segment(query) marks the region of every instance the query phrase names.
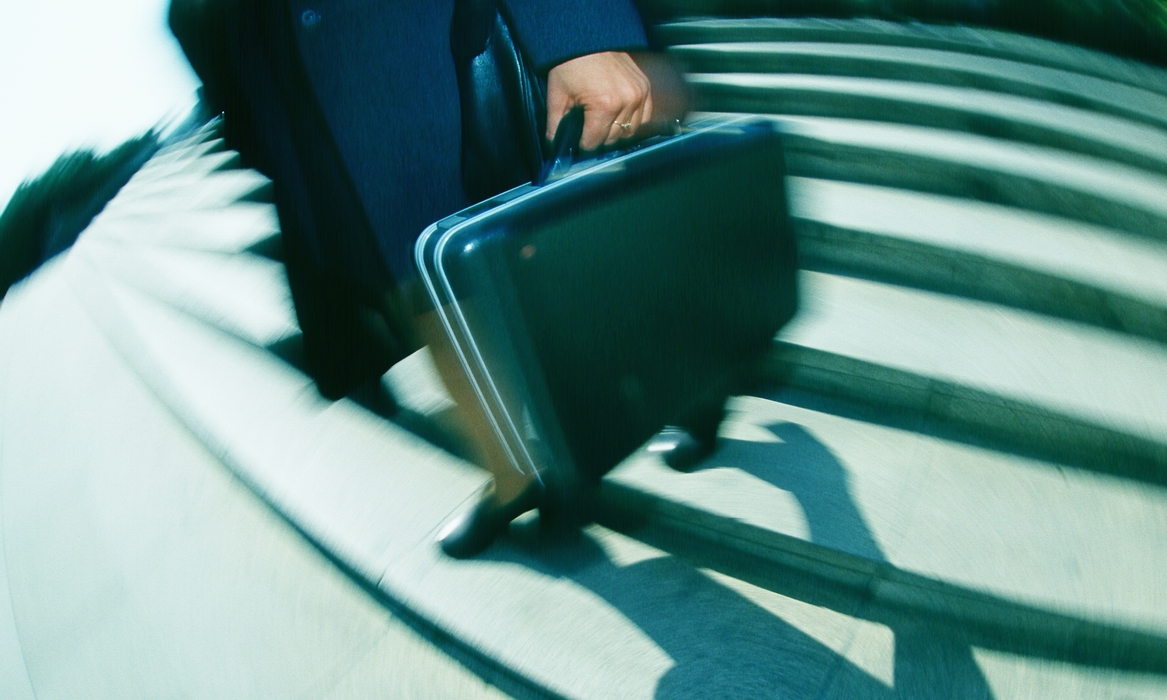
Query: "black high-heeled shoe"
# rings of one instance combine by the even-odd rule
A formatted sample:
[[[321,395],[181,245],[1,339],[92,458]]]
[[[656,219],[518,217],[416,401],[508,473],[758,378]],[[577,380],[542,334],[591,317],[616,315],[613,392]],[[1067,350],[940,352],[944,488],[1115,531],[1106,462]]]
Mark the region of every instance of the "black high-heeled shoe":
[[[660,453],[665,463],[674,470],[682,472],[689,472],[716,451],[718,430],[725,415],[724,405],[718,405],[706,409],[694,415],[683,428],[669,427],[660,432],[648,447],[649,452]]]
[[[691,433],[682,429],[669,427],[658,434],[648,448],[650,452],[659,453],[666,464],[675,471],[686,472],[692,471],[697,465],[713,454],[716,450],[716,438],[701,440],[696,439]]]
[[[447,555],[459,559],[472,557],[484,551],[515,518],[528,511],[539,507],[542,499],[542,490],[538,481],[534,481],[516,498],[501,504],[495,499],[493,486],[488,486],[474,507],[461,514],[447,525],[438,536],[440,546]]]

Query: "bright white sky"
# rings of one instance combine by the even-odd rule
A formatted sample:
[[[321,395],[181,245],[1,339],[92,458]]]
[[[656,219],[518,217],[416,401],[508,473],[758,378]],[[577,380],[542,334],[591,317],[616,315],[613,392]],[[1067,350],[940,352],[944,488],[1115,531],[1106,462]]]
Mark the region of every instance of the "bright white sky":
[[[0,29],[0,210],[22,180],[41,173],[61,152],[79,147],[94,146],[103,151],[169,117],[184,115],[193,106],[198,82],[165,24],[168,0],[116,0],[112,2],[68,0],[5,0]]]

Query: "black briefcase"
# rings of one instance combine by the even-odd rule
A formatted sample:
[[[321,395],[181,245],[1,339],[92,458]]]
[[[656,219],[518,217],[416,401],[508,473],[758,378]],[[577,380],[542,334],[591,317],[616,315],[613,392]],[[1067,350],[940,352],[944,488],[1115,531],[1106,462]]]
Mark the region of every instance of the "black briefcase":
[[[677,135],[652,138],[633,149],[577,164],[551,183],[517,187],[435,223],[420,236],[415,251],[419,277],[429,295],[429,339],[446,383],[460,385],[482,427],[477,433],[518,472],[541,479],[548,503],[566,504],[665,426],[682,424],[688,414],[727,398],[796,310],[795,243],[788,217],[781,138],[771,121],[744,117],[714,119],[689,125]]]

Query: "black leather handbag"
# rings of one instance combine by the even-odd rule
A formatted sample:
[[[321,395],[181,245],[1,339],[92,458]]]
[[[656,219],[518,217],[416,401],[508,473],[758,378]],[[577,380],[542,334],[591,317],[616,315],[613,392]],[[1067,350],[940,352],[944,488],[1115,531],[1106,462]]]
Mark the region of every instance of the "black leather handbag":
[[[451,44],[460,95],[462,118],[462,175],[465,192],[472,201],[480,201],[537,178],[544,159],[542,137],[546,121],[544,83],[515,42],[505,10],[493,0],[456,0],[451,28]]]

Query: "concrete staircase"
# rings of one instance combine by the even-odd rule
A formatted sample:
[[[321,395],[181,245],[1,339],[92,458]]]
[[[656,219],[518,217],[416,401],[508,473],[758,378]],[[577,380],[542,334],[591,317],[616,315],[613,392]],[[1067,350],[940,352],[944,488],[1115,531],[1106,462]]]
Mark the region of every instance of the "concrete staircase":
[[[722,448],[698,472],[678,475],[642,449],[605,480],[600,518],[575,541],[547,545],[527,518],[479,559],[460,563],[441,556],[432,536],[483,485],[485,475],[444,448],[451,406],[424,351],[395,366],[384,378],[403,406],[389,421],[350,401],[324,402],[283,351],[299,333],[278,254],[267,183],[223,151],[214,126],[161,153],[133,179],[68,253],[9,294],[0,313],[0,491],[11,624],[0,628],[0,672],[20,667],[37,698],[74,697],[95,677],[119,675],[88,695],[179,688],[189,695],[245,697],[458,697],[504,693],[515,697],[1082,698],[1167,696],[1167,113],[1167,77],[1157,70],[1077,49],[993,32],[855,21],[701,20],[657,28],[689,70],[703,111],[765,113],[787,132],[791,201],[801,239],[803,311],[775,341],[766,385],[733,401]],[[165,659],[129,673],[126,658]]]

